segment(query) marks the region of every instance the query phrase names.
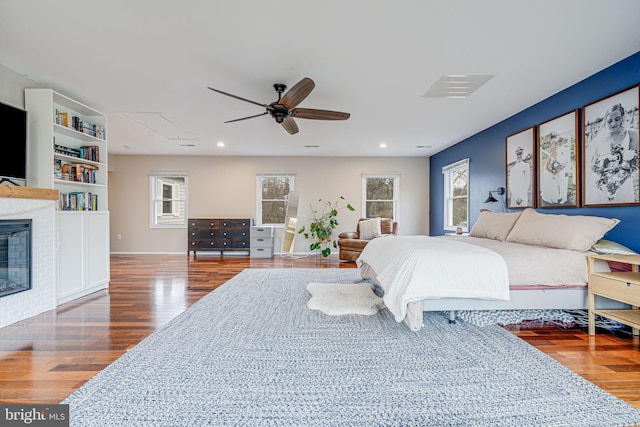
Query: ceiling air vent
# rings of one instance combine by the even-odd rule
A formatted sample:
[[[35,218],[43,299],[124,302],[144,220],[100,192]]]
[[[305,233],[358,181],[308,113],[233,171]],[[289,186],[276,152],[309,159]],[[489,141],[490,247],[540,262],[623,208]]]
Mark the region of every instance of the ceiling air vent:
[[[489,74],[444,74],[441,78],[436,81],[427,91],[422,97],[452,98],[466,98],[495,75]]]

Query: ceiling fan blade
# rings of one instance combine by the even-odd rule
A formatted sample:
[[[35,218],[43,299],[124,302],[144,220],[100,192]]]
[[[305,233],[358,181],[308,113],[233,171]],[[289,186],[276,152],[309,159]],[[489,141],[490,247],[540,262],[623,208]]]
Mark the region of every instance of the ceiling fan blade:
[[[322,120],[345,120],[349,118],[351,114],[347,113],[334,111],[313,109],[301,108],[296,108],[291,111],[290,115],[297,118],[309,119]]]
[[[264,111],[266,112],[259,114],[246,117],[232,120],[226,121],[223,123],[228,123],[240,121],[253,118],[262,116],[268,114],[268,111]]]
[[[297,125],[295,121],[289,116],[288,116],[284,118],[284,119],[281,123],[282,127],[290,134],[294,134],[298,133],[299,130]]]
[[[309,78],[305,77],[288,90],[280,100],[279,103],[283,105],[290,110],[297,106],[301,102],[308,96],[315,86],[315,83]]]
[[[209,87],[207,87],[211,90],[218,93],[240,100],[247,102],[270,109],[272,109],[270,105],[254,101],[248,99],[232,94],[216,89]]]

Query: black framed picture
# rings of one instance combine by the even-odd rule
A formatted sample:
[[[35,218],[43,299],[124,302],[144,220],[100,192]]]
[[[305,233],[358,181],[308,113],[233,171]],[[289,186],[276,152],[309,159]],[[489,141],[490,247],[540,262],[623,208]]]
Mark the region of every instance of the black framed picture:
[[[506,203],[507,209],[513,209],[535,207],[535,182],[534,178],[535,162],[534,150],[535,144],[535,128],[531,127],[506,137]]]
[[[578,110],[574,110],[538,125],[537,162],[537,207],[579,207],[579,198],[578,183],[580,179],[577,157],[578,149]]]
[[[599,100],[583,107],[583,206],[640,205],[640,192],[639,183],[640,179],[639,160],[638,129],[639,86],[635,86]]]

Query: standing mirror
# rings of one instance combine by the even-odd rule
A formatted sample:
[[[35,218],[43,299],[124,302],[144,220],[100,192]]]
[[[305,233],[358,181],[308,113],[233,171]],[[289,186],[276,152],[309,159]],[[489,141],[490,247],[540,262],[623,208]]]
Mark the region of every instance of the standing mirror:
[[[299,199],[299,191],[290,191],[287,197],[287,202],[285,222],[282,244],[282,254],[293,257],[294,249],[294,243],[297,225],[297,215]]]

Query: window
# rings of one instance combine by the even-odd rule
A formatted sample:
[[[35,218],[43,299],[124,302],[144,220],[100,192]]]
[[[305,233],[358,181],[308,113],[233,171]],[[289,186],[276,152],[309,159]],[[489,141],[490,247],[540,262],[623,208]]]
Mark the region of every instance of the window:
[[[444,176],[444,230],[454,230],[459,226],[465,231],[469,231],[468,224],[468,218],[469,204],[468,195],[469,173],[469,159],[464,159],[446,166],[441,169]]]
[[[363,174],[363,204],[366,218],[376,218],[376,217],[397,219],[398,214],[399,178],[399,174],[386,175]]]
[[[186,205],[187,183],[188,177],[182,173],[160,173],[150,176],[151,212],[150,227],[185,227],[187,222]]]
[[[289,193],[289,191],[294,189],[294,174],[272,174],[268,175],[257,175],[258,196],[257,207],[257,225],[284,225],[286,213],[286,197]]]

